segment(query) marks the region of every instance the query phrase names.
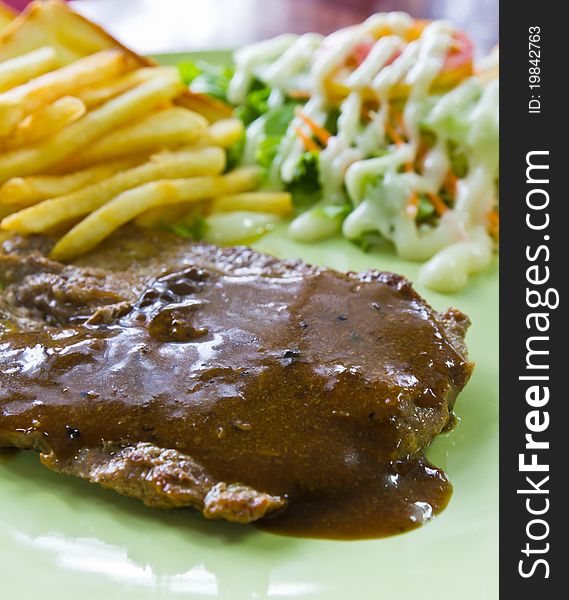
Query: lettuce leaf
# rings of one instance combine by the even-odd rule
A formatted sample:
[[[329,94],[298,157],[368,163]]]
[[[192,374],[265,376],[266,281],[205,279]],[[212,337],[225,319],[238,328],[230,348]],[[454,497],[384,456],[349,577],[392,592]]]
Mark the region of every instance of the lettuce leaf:
[[[237,167],[240,163],[244,153],[246,142],[246,136],[244,133],[237,142],[236,142],[226,150],[227,160],[225,172],[228,172],[232,170]]]
[[[287,185],[287,189],[292,195],[293,203],[297,212],[302,212],[306,210],[316,203],[320,199],[322,190],[319,175],[320,168],[319,161],[319,155],[315,152],[305,152],[300,159],[296,167],[292,181]]]
[[[227,103],[227,95],[229,84],[235,71],[230,67],[211,64],[203,61],[195,60],[197,61],[186,61],[178,64],[178,68],[183,81],[189,86],[192,91],[210,95]]]
[[[428,199],[425,195],[421,194],[419,197],[418,210],[417,209],[416,221],[420,223],[425,222],[432,218],[436,215],[435,209],[432,203]]]
[[[283,105],[269,109],[264,115],[263,134],[256,147],[255,159],[258,164],[265,169],[269,170],[278,152],[281,142],[287,131],[290,123],[294,116],[295,103],[288,103]]]
[[[296,105],[296,103],[290,102],[278,107],[273,108],[267,112],[265,120],[265,125],[264,129],[267,136],[280,137],[282,138],[287,132],[289,125],[293,118]]]
[[[196,211],[191,222],[165,225],[165,229],[181,237],[197,241],[202,240],[207,232],[208,226],[206,219],[201,214]]]
[[[249,92],[245,101],[242,105],[237,106],[235,110],[235,115],[242,120],[246,127],[247,126],[265,113],[269,111],[269,106],[268,101],[271,91],[269,87],[258,87],[261,86],[260,82],[257,82],[254,87],[256,88]]]

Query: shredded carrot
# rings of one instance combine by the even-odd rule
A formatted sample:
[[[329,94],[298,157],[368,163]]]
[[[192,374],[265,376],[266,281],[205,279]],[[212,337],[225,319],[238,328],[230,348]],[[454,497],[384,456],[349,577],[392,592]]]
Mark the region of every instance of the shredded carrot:
[[[311,94],[309,91],[303,90],[290,90],[287,94],[290,98],[294,99],[303,100],[307,100],[311,98]]]
[[[392,110],[393,115],[394,113],[395,120],[398,126],[400,131],[404,134],[405,134],[405,125],[403,120],[403,116],[402,112],[396,112]]]
[[[306,150],[313,152],[319,152],[320,149],[314,140],[308,135],[299,127],[295,126],[294,130],[297,136],[301,139],[304,144]]]
[[[404,140],[398,131],[388,122],[385,126],[387,132],[390,138],[394,141],[396,145],[400,146],[404,144]],[[403,166],[406,172],[414,172],[415,170],[413,163],[407,163]]]
[[[406,207],[406,213],[410,218],[415,219],[417,215],[419,206],[419,197],[414,191],[407,200]]]
[[[414,191],[407,200],[406,205],[406,213],[410,218],[415,219],[417,215],[419,207],[419,197]],[[405,142],[401,135],[392,124],[388,122],[385,126],[387,133],[397,146],[402,146]],[[416,167],[410,162],[404,165],[405,172],[410,173],[414,172]],[[395,115],[395,119],[399,125],[400,129],[404,129],[401,113]],[[439,199],[441,203],[444,207],[444,203]]]
[[[448,211],[448,208],[441,198],[436,194],[427,191],[426,195],[429,200],[435,209],[438,215],[441,216]]]
[[[313,134],[322,145],[326,147],[329,141],[332,136],[330,132],[323,127],[317,124],[314,120],[303,113],[299,106],[295,110],[295,115],[303,121],[310,129]]]
[[[499,236],[499,215],[496,211],[492,211],[487,214],[488,224],[488,231],[493,237],[498,238]]]
[[[420,143],[415,160],[415,170],[420,174],[423,172],[425,159],[427,155],[428,148]]]
[[[418,213],[419,205],[419,197],[414,191],[407,200],[406,207],[406,213],[411,219],[415,219]],[[388,122],[385,127],[388,134],[393,141],[399,146],[405,143],[399,132]],[[405,172],[410,173],[416,171],[414,166],[410,161],[404,165]],[[402,129],[402,125],[401,114],[395,117]]]
[[[454,197],[456,194],[458,182],[458,178],[451,169],[449,170],[445,178],[443,186],[446,191],[447,191]]]
[[[400,135],[394,127],[389,123],[388,122],[385,126],[386,131],[391,139],[394,141],[396,145],[402,145],[404,142],[403,138]]]

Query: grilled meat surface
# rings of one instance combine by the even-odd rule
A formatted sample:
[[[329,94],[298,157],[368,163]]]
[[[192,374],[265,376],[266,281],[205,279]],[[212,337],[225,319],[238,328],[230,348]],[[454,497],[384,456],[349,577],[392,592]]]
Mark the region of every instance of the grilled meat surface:
[[[463,342],[469,319],[455,309],[436,314],[402,276],[374,271],[344,274],[295,261],[281,260],[243,248],[220,248],[159,233],[122,230],[102,248],[68,266],[46,258],[51,242],[45,238],[15,238],[4,243],[0,268],[0,446],[37,450],[47,467],[94,482],[157,508],[196,507],[207,517],[248,523],[268,516],[276,529],[292,515],[288,531],[310,535],[363,537],[406,530],[430,515],[416,507],[426,503],[436,512],[445,506],[450,487],[443,473],[422,459],[422,450],[448,425],[456,395],[466,385],[472,369]],[[302,515],[312,515],[303,530]]]

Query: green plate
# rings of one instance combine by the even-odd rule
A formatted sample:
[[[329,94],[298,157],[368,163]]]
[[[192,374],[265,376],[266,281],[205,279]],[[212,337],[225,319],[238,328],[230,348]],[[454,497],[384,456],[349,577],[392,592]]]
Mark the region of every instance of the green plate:
[[[0,461],[0,596],[9,599],[108,600],[191,599],[261,600],[265,599],[356,600],[432,600],[490,600],[498,597],[498,281],[497,262],[490,271],[473,278],[467,290],[447,297],[416,286],[437,310],[453,304],[471,316],[472,324],[467,341],[477,370],[457,404],[458,425],[452,432],[439,437],[428,451],[429,459],[446,470],[455,488],[448,509],[424,527],[399,536],[376,540],[344,542],[278,537],[252,528],[204,520],[191,510],[166,513],[149,510],[137,503],[72,478],[57,475],[40,466],[36,456],[26,452]],[[315,245],[293,243],[281,228],[259,240],[255,248],[282,257],[295,257],[341,270],[382,269],[401,273],[416,281],[419,267],[387,252],[364,253],[344,240],[336,239]],[[227,53],[200,55],[221,62],[227,59]]]

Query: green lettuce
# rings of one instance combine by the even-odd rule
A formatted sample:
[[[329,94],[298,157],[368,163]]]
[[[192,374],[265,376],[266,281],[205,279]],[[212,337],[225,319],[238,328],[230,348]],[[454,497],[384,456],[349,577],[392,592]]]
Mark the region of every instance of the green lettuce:
[[[201,214],[196,211],[196,212],[193,218],[190,222],[166,225],[165,229],[181,237],[197,241],[202,240],[207,232],[208,226],[207,222]]]
[[[308,209],[320,199],[321,193],[319,155],[315,152],[310,152],[306,151],[301,157],[295,169],[292,181],[287,186],[287,190],[291,193],[295,209],[300,213]]]
[[[214,65],[203,61],[195,60],[197,61],[187,61],[179,63],[178,67],[181,77],[185,84],[189,86],[193,92],[207,94],[222,101],[227,102],[227,94],[230,82],[234,73],[234,69],[227,66]]]

